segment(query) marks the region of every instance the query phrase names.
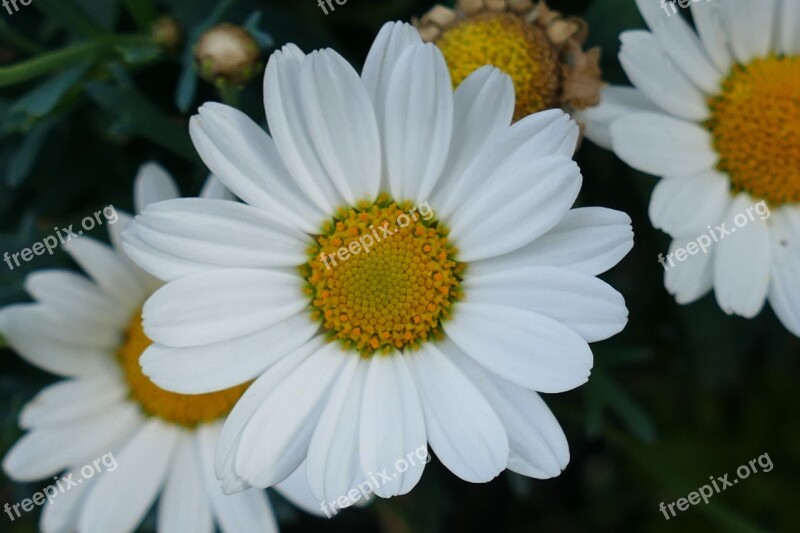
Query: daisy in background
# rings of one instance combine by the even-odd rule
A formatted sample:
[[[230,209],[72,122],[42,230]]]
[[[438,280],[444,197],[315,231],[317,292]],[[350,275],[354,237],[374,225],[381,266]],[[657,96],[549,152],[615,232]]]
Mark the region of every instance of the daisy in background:
[[[588,24],[578,17],[564,18],[559,12],[549,9],[544,1],[520,0],[458,0],[455,10],[438,4],[415,23],[424,41],[436,43],[444,55],[454,86],[458,86],[477,69],[486,65],[495,66],[512,77],[516,94],[515,120],[546,109],[561,108],[570,113],[598,104],[602,87],[599,48],[583,51],[582,46],[588,34]]]
[[[561,428],[537,392],[555,393],[573,389],[586,381],[593,363],[589,343],[613,336],[625,326],[628,314],[621,294],[595,277],[615,265],[633,247],[630,220],[626,214],[602,208],[570,209],[582,185],[579,169],[572,160],[579,129],[562,110],[545,111],[511,124],[515,103],[511,79],[492,66],[480,69],[464,80],[454,94],[443,54],[408,24],[390,23],[381,29],[360,76],[339,54],[326,49],[307,55],[291,44],[271,56],[264,78],[265,107],[272,138],[240,111],[220,104],[205,104],[190,125],[193,141],[205,163],[246,204],[204,199],[173,200],[149,206],[124,232],[125,250],[145,269],[170,281],[144,304],[144,329],[154,343],[141,358],[143,372],[163,388],[185,394],[212,393],[255,380],[226,420],[216,455],[216,471],[228,491],[275,485],[306,463],[309,484],[320,503],[335,501],[358,484],[384,473],[373,492],[384,498],[409,492],[419,480],[426,461],[399,462],[429,444],[443,465],[468,482],[487,482],[506,469],[537,478],[557,477],[569,460],[568,444]],[[323,259],[353,248],[360,236],[385,230],[392,236],[328,269]],[[425,201],[436,216],[400,217]]]
[[[703,2],[691,4],[696,32],[679,16],[666,17],[658,0],[637,0],[638,6],[651,31],[636,30],[623,33],[620,60],[635,88],[608,87],[600,106],[582,113],[582,119],[588,122],[587,137],[609,148],[633,168],[662,177],[652,194],[649,214],[654,225],[672,236],[671,252],[722,224],[737,232],[716,243],[709,254],[698,254],[665,273],[665,286],[680,304],[695,301],[713,288],[719,305],[726,313],[754,317],[768,300],[785,327],[800,337],[800,1],[790,0]],[[767,219],[757,219],[738,229],[732,222],[736,216],[765,201],[773,214]]]
[[[67,251],[92,279],[68,271],[52,270],[33,273],[26,280],[26,288],[37,303],[8,306],[0,311],[0,332],[23,358],[42,369],[67,378],[43,389],[22,411],[19,424],[29,432],[16,443],[3,460],[3,469],[13,480],[30,482],[50,477],[65,471],[77,474],[79,467],[112,452],[118,466],[114,471],[104,471],[69,489],[45,506],[41,519],[41,530],[48,532],[76,531],[106,533],[134,531],[158,496],[157,531],[197,533],[214,531],[215,522],[226,533],[278,531],[266,494],[256,490],[225,497],[213,472],[213,454],[223,420],[247,387],[247,383],[209,394],[190,396],[163,391],[141,373],[138,358],[151,342],[142,331],[141,308],[145,299],[162,284],[135,266],[122,252],[119,234],[131,217],[121,212],[117,223],[109,226],[112,247],[84,237],[67,243]],[[137,212],[150,203],[178,197],[177,187],[164,170],[153,164],[143,165],[134,185]],[[292,501],[318,513],[301,471],[278,488]],[[231,198],[230,193],[212,177],[202,193],[205,198]]]

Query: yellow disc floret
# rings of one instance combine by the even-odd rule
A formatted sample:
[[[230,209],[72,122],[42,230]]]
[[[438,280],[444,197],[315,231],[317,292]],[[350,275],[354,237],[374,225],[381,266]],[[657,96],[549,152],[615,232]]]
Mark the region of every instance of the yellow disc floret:
[[[218,392],[195,395],[187,395],[170,392],[160,388],[142,373],[139,361],[140,356],[152,342],[145,334],[142,325],[141,313],[137,313],[131,321],[125,335],[125,339],[117,354],[123,370],[125,379],[129,387],[130,398],[139,404],[147,415],[158,417],[166,421],[188,427],[193,427],[200,423],[213,421],[227,415],[250,384],[245,384]]]
[[[303,274],[308,282],[307,292],[312,302],[313,318],[319,320],[331,339],[342,342],[345,348],[355,350],[364,355],[418,347],[420,343],[441,337],[441,323],[450,315],[452,303],[458,298],[463,265],[454,260],[455,250],[448,241],[446,229],[436,220],[431,210],[415,210],[410,202],[398,203],[382,196],[377,202],[341,209],[335,218],[325,224],[311,251],[311,259],[303,268]]]
[[[718,168],[729,175],[734,194],[743,191],[777,206],[783,204],[800,202],[800,57],[773,57],[757,59],[746,65],[736,65],[724,83],[722,93],[711,98],[709,104],[712,114],[707,126],[712,133],[714,146],[719,156]]]
[[[557,53],[544,30],[527,22],[515,14],[505,13],[487,13],[462,20],[442,33],[436,41],[446,60],[454,86],[458,85],[475,70],[486,65],[492,65],[502,70],[512,78],[516,93],[515,121],[538,111],[558,106],[558,100],[561,82],[561,70]]]

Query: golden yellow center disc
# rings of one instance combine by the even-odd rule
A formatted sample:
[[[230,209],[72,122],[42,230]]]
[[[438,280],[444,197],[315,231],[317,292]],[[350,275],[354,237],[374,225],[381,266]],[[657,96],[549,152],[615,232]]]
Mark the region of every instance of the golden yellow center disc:
[[[312,302],[313,318],[320,321],[331,339],[342,342],[345,348],[355,350],[366,356],[395,349],[413,349],[421,343],[441,336],[441,322],[448,318],[453,302],[457,299],[463,266],[454,259],[455,250],[448,242],[447,231],[428,210],[415,211],[411,202],[398,203],[382,196],[377,202],[340,210],[337,217],[326,223],[311,250],[311,259],[303,268],[303,274],[308,282],[307,292]]]
[[[464,79],[477,69],[486,65],[492,65],[502,70],[512,78],[516,93],[515,120],[545,109],[557,107],[561,81],[561,72],[557,53],[543,30],[514,14],[503,13],[499,14],[483,14],[465,19],[446,29],[436,41],[446,60],[454,86],[458,86]]]
[[[712,115],[707,125],[712,134],[714,146],[719,155],[718,170],[729,174],[733,192],[746,192],[755,198],[763,199],[776,206],[783,204],[800,202],[800,56],[787,57],[773,57],[757,59],[746,65],[736,65],[724,83],[722,93],[708,100]]]

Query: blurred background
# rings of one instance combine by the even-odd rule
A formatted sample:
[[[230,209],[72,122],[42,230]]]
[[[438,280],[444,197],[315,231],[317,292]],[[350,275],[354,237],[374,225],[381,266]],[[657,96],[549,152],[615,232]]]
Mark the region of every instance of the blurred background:
[[[677,531],[800,531],[800,398],[800,341],[786,331],[767,307],[754,321],[725,316],[710,296],[690,306],[677,306],[664,289],[658,254],[667,251],[668,238],[650,226],[646,208],[656,179],[631,170],[613,155],[585,141],[577,157],[585,178],[579,205],[599,205],[623,210],[633,217],[636,247],[605,279],[625,295],[631,320],[623,334],[593,346],[596,365],[589,383],[578,390],[545,398],[562,424],[569,439],[572,459],[565,473],[553,480],[532,480],[507,472],[485,486],[463,483],[433,460],[412,494],[345,512],[330,522],[303,515],[272,494],[285,532],[464,532]],[[160,162],[175,176],[184,194],[196,194],[207,173],[188,137],[187,120],[203,101],[231,102],[263,124],[260,70],[241,92],[202,81],[194,67],[193,46],[204,31],[223,20],[246,28],[260,44],[262,64],[274,48],[293,41],[306,51],[332,46],[359,68],[378,29],[386,20],[407,20],[424,14],[434,3],[429,0],[348,0],[326,16],[314,0],[35,0],[11,14],[0,8],[0,252],[16,252],[108,205],[131,212],[131,186],[138,167],[149,159]],[[590,25],[589,46],[602,46],[604,79],[615,84],[627,82],[616,58],[620,31],[645,27],[632,0],[551,0],[551,8],[586,18]],[[4,453],[21,434],[16,421],[21,406],[54,378],[22,362],[0,339],[0,452]],[[775,465],[771,472],[761,472],[667,521],[657,507],[694,492],[713,476],[721,476],[766,453]],[[52,267],[75,268],[62,250],[38,257],[12,270],[0,263],[0,305],[26,300],[22,282],[27,272]],[[45,485],[13,483],[0,473],[0,504],[18,502]],[[36,511],[12,522],[0,515],[0,531],[19,532],[38,531]],[[98,227],[87,234],[106,240],[105,228]],[[141,531],[154,531],[155,520],[150,516]]]

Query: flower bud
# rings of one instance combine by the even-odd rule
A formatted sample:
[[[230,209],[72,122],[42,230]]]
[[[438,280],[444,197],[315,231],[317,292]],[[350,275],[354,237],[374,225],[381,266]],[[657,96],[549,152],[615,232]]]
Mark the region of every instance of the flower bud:
[[[243,85],[253,77],[260,68],[260,49],[255,39],[242,27],[227,23],[222,23],[210,29],[202,35],[195,48],[195,56],[198,72],[203,79],[216,84],[223,83],[231,85]]]

